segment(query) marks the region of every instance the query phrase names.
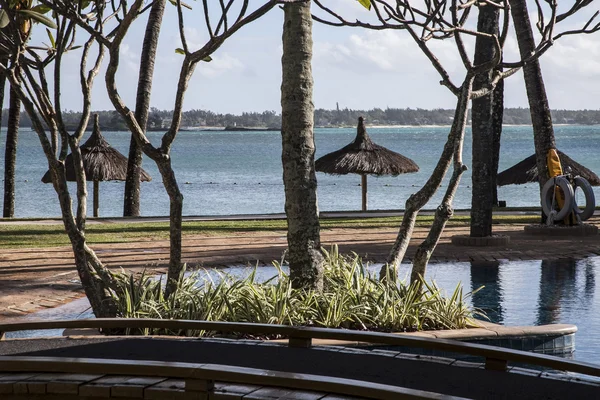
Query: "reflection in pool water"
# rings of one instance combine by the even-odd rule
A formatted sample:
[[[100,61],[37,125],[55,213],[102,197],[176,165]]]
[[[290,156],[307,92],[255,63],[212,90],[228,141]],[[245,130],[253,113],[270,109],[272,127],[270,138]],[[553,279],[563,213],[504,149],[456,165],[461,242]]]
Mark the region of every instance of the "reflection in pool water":
[[[529,325],[541,325],[557,323],[568,323],[577,325],[575,360],[599,363],[598,356],[600,352],[600,293],[595,284],[595,277],[600,268],[600,257],[593,257],[583,260],[566,259],[555,261],[536,261],[502,262],[470,265],[471,290],[484,285],[484,289],[474,295],[472,299],[473,305],[484,310],[492,321],[508,326]]]
[[[600,257],[593,257],[584,260],[534,261],[430,264],[427,271],[427,280],[432,279],[447,292],[451,292],[459,282],[463,284],[465,292],[485,286],[485,288],[474,294],[470,301],[476,307],[484,310],[492,322],[510,326],[525,325],[538,325],[556,323],[568,323],[577,325],[575,360],[599,363],[598,356],[600,352],[600,294],[594,278],[600,270]],[[91,317],[88,303],[84,298],[57,308],[41,311],[26,317],[32,319],[70,319]],[[207,271],[214,278],[218,278],[219,271],[240,277],[246,277],[254,267],[230,267],[224,269]],[[277,273],[273,267],[260,267],[257,274],[258,279],[267,279]],[[37,331],[27,336],[56,335],[61,331]],[[407,277],[411,270],[408,265],[403,265],[400,271],[401,277]],[[25,333],[17,332],[9,336],[24,336]],[[370,267],[377,271],[379,266],[375,265]]]

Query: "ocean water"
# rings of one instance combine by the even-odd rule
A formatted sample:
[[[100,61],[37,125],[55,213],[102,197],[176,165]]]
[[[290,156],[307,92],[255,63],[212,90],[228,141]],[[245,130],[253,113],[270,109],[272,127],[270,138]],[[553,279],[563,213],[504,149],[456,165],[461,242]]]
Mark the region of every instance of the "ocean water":
[[[279,132],[249,132],[181,131],[172,149],[173,166],[184,197],[184,215],[213,215],[271,213],[279,213],[284,211],[284,196],[281,161],[281,140]],[[369,210],[403,209],[406,199],[424,184],[434,167],[441,152],[450,127],[395,127],[391,128],[368,128],[368,132],[375,142],[411,158],[420,166],[420,172],[392,177],[368,177]],[[42,183],[40,179],[48,168],[35,131],[21,131],[17,159],[16,217],[55,217],[60,215],[57,197],[51,185]],[[600,158],[596,155],[600,144],[600,126],[555,126],[557,147],[575,160],[596,172],[600,172]],[[359,210],[361,206],[360,176],[356,175],[334,176],[317,172],[319,207],[321,211],[348,210]],[[500,172],[534,153],[532,128],[528,126],[505,126],[502,138],[500,164]],[[142,216],[168,216],[168,199],[157,169],[152,161],[145,157],[143,166],[153,178],[152,182],[142,183]],[[315,129],[316,158],[338,149],[352,141],[356,133],[355,128]],[[100,186],[100,216],[122,216],[124,182],[102,182]],[[537,183],[499,188],[499,200],[506,200],[508,206],[539,206]],[[456,208],[470,208],[471,176],[468,170],[463,176],[454,204]],[[102,132],[109,143],[124,154],[128,154],[129,132]],[[465,142],[464,161],[470,167],[471,155],[471,137],[469,129]],[[0,138],[0,180],[4,173],[4,130]],[[426,208],[435,208],[442,197],[447,178],[442,187]],[[148,134],[153,143],[159,143],[162,133],[154,132]],[[92,187],[91,181],[87,190],[91,193]],[[88,202],[91,215],[91,196]],[[595,188],[597,198],[600,189]]]

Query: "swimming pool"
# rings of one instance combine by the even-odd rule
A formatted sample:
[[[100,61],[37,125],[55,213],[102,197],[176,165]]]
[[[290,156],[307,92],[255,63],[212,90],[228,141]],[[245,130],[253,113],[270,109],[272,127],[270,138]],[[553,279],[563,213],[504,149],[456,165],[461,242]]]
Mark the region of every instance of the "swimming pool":
[[[558,261],[509,261],[466,263],[442,263],[429,265],[426,276],[428,280],[434,280],[441,288],[451,293],[459,281],[463,285],[465,292],[486,286],[470,298],[471,304],[485,311],[492,322],[509,326],[538,325],[557,323],[577,324],[575,359],[600,364],[600,290],[594,281],[600,272],[600,257],[592,257],[584,260],[563,259]],[[86,298],[56,308],[45,310],[26,316],[30,319],[71,319],[92,317]],[[244,277],[252,271],[254,267],[235,266],[218,270],[237,276]],[[273,267],[259,267],[257,279],[267,279],[277,273]],[[26,336],[57,335],[61,331],[28,332]],[[400,270],[400,276],[404,279],[410,272],[410,266],[404,264]],[[24,337],[24,333],[18,332],[7,336],[14,337],[19,336]],[[217,275],[216,270],[208,270],[212,274]],[[370,267],[377,270],[377,264]]]

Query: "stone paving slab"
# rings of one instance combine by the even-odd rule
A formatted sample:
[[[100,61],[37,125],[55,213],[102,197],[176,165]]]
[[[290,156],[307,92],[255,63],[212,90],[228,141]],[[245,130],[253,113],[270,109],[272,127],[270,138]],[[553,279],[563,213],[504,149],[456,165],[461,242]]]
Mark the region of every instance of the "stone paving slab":
[[[245,396],[250,394],[260,389],[260,386],[252,385],[233,384],[223,383],[215,383],[214,394],[210,395],[210,400],[241,400]]]
[[[45,394],[78,394],[78,389],[80,385],[101,377],[101,375],[82,374],[40,373],[16,383],[13,386],[14,393]]]
[[[120,384],[127,381],[129,379],[136,378],[132,376],[103,376],[103,377],[87,383],[83,385],[79,388],[79,395],[84,396],[106,398],[111,398],[111,390],[113,386]]]
[[[145,377],[141,377],[137,376],[137,377],[132,378],[114,385],[111,389],[111,397],[128,397],[144,399],[145,389],[159,383],[164,382],[167,378]]]
[[[354,400],[359,398],[310,391],[289,389],[265,386],[236,384],[217,382],[209,387],[197,388],[182,379],[172,379],[156,377],[95,375],[60,373],[40,373],[36,374],[4,373],[0,378],[0,398],[4,400],[59,399],[65,400],[76,399],[110,399],[131,400],[135,399],[156,400],[272,400],[280,399],[295,400]]]

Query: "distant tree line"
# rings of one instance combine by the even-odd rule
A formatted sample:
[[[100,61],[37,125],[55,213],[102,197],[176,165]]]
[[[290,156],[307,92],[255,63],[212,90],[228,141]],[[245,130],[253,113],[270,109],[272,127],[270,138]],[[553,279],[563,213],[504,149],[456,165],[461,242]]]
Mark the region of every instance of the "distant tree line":
[[[365,116],[368,125],[408,125],[412,126],[429,125],[450,125],[452,121],[454,110],[446,109],[435,109],[429,110],[417,108],[398,109],[394,108],[363,110],[356,110],[346,108],[333,110],[315,109],[315,127],[326,127],[355,126],[358,116]],[[191,110],[183,112],[182,121],[182,127],[195,128],[236,126],[241,127],[256,127],[279,128],[281,124],[281,115],[274,111],[252,112],[245,112],[240,115],[230,114],[222,114],[204,110]],[[600,110],[552,110],[552,117],[555,124],[572,124],[591,125],[600,124]],[[526,108],[508,108],[504,110],[503,124],[522,125],[531,125],[530,109]],[[100,117],[100,125],[102,130],[128,130],[120,115],[115,111],[96,111]],[[148,130],[166,130],[171,120],[172,111],[162,110],[152,108],[149,113],[148,122]],[[65,111],[63,117],[67,127],[73,129],[81,117],[81,112]],[[31,127],[31,121],[27,113],[22,112],[20,126],[25,127]],[[3,109],[2,126],[6,126],[8,119],[8,109]],[[471,117],[469,113],[469,122]]]

